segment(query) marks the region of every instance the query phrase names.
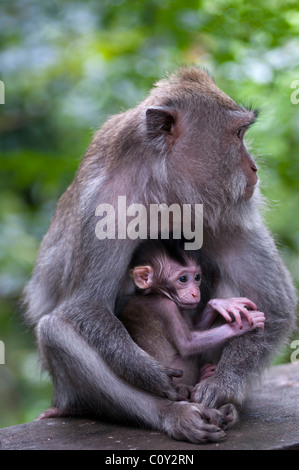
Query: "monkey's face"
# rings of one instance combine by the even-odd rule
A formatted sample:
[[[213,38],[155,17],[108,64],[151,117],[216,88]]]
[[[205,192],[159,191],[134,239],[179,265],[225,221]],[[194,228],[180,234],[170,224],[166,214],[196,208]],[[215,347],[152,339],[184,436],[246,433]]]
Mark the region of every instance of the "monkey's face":
[[[251,197],[258,182],[257,171],[257,167],[254,160],[246,148],[244,141],[245,134],[248,129],[254,122],[257,116],[257,111],[252,111],[243,109],[238,111],[232,111],[226,112],[227,118],[227,124],[225,128],[224,145],[227,149],[227,161],[228,175],[232,178],[233,188],[239,188],[236,191],[236,196],[240,198],[244,197],[247,199]]]
[[[178,137],[177,148],[173,147],[174,156],[173,160],[191,183],[193,187],[198,187],[203,195],[210,199],[214,196],[215,200],[234,202],[251,197],[258,182],[257,173],[257,167],[244,142],[245,133],[256,117],[256,113],[245,109],[229,110],[219,106],[219,103],[215,102],[197,110],[198,116],[191,124],[191,129],[185,128],[187,139],[181,136],[183,145],[181,147]],[[189,153],[182,166],[181,152]]]
[[[173,269],[169,279],[169,283],[176,292],[177,302],[181,308],[186,309],[193,309],[199,304],[201,296],[200,297],[201,270],[198,266],[194,265],[190,265],[186,267],[176,265]]]

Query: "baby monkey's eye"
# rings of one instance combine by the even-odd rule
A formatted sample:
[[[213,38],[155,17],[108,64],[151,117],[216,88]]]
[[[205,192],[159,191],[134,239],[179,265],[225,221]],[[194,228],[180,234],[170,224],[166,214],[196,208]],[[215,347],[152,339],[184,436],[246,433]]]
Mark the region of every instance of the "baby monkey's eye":
[[[194,278],[196,282],[200,282],[201,280],[201,275],[200,274],[196,274]]]
[[[178,278],[179,281],[183,283],[187,282],[187,276],[185,275],[181,276]]]

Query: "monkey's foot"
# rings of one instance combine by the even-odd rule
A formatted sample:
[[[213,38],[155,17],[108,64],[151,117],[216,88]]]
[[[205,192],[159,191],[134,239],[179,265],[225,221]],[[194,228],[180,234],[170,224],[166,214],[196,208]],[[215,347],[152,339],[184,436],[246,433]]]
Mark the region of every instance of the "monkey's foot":
[[[208,363],[201,367],[199,374],[199,382],[213,376],[217,366],[213,364],[209,363]]]
[[[208,407],[220,409],[218,408],[229,403],[242,403],[244,397],[243,394],[238,394],[235,388],[234,388],[222,378],[216,377],[217,371],[213,376],[206,379],[196,384],[193,390],[191,397],[191,401],[202,404]]]
[[[221,428],[225,430],[229,429],[231,427],[237,422],[238,418],[238,414],[236,409],[234,405],[230,403],[220,406],[219,410],[222,416],[222,423]]]
[[[220,411],[197,404],[186,402],[169,402],[162,411],[163,417],[162,428],[173,438],[179,440],[185,440],[193,443],[218,442],[224,440],[226,436],[225,432],[220,427],[223,417]]]
[[[70,409],[62,411],[55,407],[50,407],[50,408],[41,413],[35,420],[40,420],[50,418],[62,417],[73,416],[82,416],[87,414],[87,410],[82,410]]]
[[[232,404],[234,396],[234,391],[229,387],[225,387],[223,383],[213,375],[213,376],[199,383],[195,386],[191,395],[191,400],[202,405],[212,409],[217,409],[221,414],[222,418],[222,422],[219,426],[223,429],[226,430],[233,426],[238,419],[238,413],[236,407]]]

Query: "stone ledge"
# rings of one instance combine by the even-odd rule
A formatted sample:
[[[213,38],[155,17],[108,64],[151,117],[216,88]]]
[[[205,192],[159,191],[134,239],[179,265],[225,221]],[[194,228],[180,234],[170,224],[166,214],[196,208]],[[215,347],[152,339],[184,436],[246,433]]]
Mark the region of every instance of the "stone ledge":
[[[134,450],[166,450],[177,451],[186,450],[190,451],[203,450],[299,450],[299,364],[288,364],[273,367],[268,370],[261,385],[250,393],[242,412],[240,422],[228,431],[227,438],[224,442],[196,445],[186,442],[176,441],[161,433],[147,430],[107,423],[89,419],[77,418],[59,418],[33,422],[6,428],[0,429],[0,450],[104,450],[108,451],[115,450],[129,451]]]

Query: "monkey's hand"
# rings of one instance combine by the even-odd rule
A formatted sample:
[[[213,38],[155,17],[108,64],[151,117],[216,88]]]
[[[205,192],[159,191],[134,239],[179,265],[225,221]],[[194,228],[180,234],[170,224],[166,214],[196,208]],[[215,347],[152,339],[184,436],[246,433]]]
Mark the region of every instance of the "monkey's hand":
[[[242,314],[251,326],[253,326],[253,322],[252,311],[256,311],[257,307],[252,301],[247,298],[243,297],[232,297],[234,298],[216,299],[211,299],[208,303],[209,306],[216,311],[230,324],[234,318],[239,328],[242,329]]]
[[[178,395],[182,397],[181,400],[184,400],[189,401],[191,394],[193,390],[194,386],[190,386],[185,384],[177,384],[176,386],[176,390],[178,394]]]
[[[178,401],[185,400],[186,398],[186,393],[182,390],[181,390],[179,386],[174,386],[172,379],[175,378],[181,378],[183,374],[183,371],[181,370],[165,367],[164,370],[166,374],[166,375],[169,379],[169,387],[166,386],[166,395],[170,400],[174,401]],[[190,394],[189,392],[188,397]]]
[[[173,401],[180,401],[184,398],[176,389],[173,379],[182,377],[183,371],[165,366],[156,360],[149,357],[144,357],[146,363],[146,367],[140,367],[139,371],[141,371],[140,375],[133,374],[133,366],[126,370],[126,374],[124,375],[124,379],[135,387],[140,388],[160,397],[167,398]]]

